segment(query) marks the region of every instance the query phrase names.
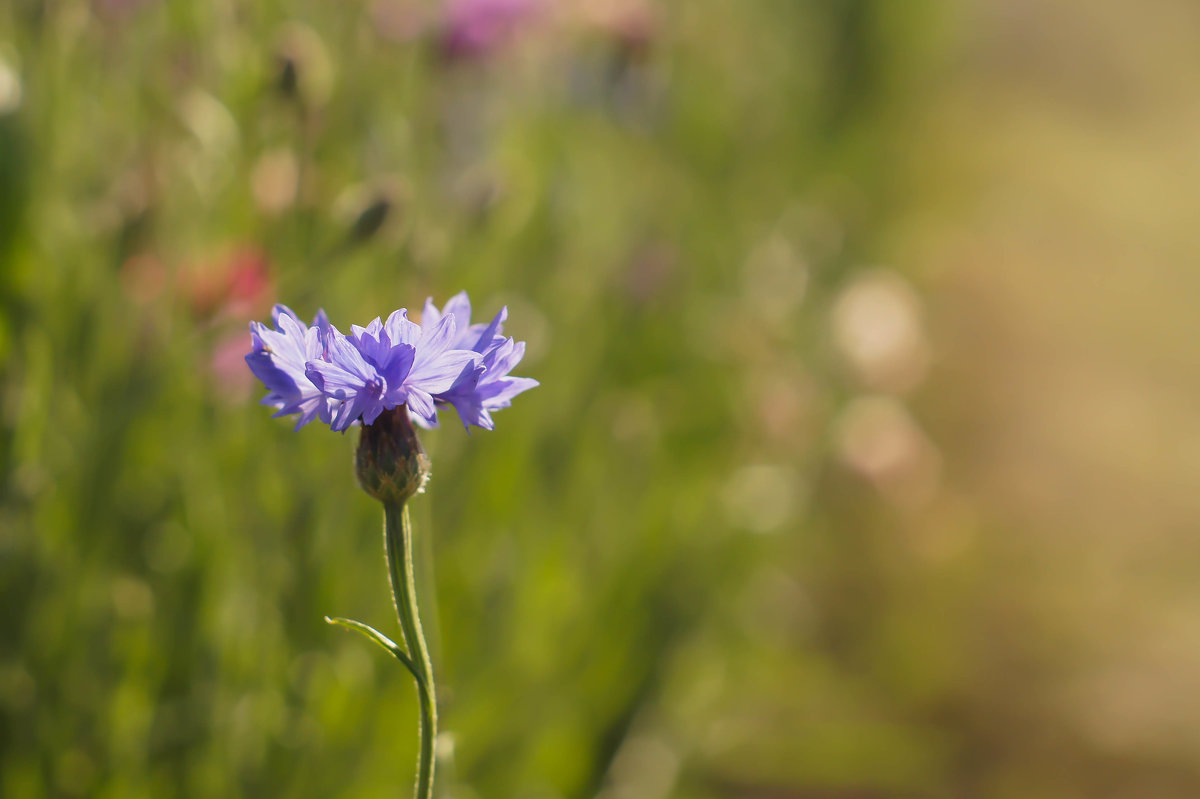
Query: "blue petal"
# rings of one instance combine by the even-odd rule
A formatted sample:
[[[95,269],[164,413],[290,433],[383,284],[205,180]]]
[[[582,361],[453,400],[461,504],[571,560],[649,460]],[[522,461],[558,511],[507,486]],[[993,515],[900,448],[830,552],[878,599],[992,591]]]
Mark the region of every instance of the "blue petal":
[[[418,388],[431,394],[435,394],[449,390],[467,368],[477,365],[480,360],[479,354],[466,350],[450,350],[443,353],[436,359],[420,365],[415,364],[406,381],[409,388]]]
[[[436,424],[436,409],[431,396],[427,393],[419,389],[410,389],[408,393],[407,404],[409,411],[416,416],[424,419],[431,424]]]

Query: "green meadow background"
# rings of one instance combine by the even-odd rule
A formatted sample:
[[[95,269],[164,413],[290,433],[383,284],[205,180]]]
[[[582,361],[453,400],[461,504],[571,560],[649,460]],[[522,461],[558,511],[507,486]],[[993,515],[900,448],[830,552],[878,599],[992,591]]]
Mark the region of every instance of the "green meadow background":
[[[0,4],[0,789],[2,797],[407,797],[416,755],[416,697],[409,675],[364,640],[323,623],[324,614],[351,616],[394,632],[377,506],[354,485],[355,436],[271,419],[244,364],[249,324],[282,301],[308,319],[322,306],[341,328],[468,289],[479,315],[510,309],[509,333],[529,343],[520,373],[543,383],[496,416],[497,430],[464,432],[452,412],[423,438],[434,464],[429,492],[412,503],[442,708],[438,794],[446,799],[1084,799],[1200,796],[1200,194],[1200,8],[1187,0],[1048,0],[515,2],[497,29],[456,17],[481,10],[412,1],[8,0]]]

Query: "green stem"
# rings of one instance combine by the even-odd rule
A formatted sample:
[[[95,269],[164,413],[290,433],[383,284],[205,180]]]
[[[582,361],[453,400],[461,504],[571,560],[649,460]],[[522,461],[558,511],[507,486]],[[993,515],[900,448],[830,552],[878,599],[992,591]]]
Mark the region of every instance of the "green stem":
[[[407,505],[403,503],[385,503],[385,543],[392,593],[405,644],[418,674],[417,685],[420,703],[420,745],[415,799],[433,799],[434,747],[437,727],[435,687],[432,666],[418,613],[413,559],[412,532]]]

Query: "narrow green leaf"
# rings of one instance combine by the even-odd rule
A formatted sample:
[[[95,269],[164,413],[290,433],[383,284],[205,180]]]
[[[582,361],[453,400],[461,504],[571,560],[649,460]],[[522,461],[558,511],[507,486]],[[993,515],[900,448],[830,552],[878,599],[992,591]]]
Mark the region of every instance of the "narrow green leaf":
[[[338,617],[325,616],[325,621],[330,624],[338,625],[361,633],[385,649],[404,665],[419,683],[423,684],[422,678],[415,664],[399,645],[386,636],[370,626],[359,621]]]

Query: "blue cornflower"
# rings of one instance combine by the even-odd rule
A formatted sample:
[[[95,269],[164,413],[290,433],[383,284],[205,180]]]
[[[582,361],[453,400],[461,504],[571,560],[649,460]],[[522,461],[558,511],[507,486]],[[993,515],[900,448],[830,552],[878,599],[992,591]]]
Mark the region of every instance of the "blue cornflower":
[[[466,292],[451,297],[441,311],[427,299],[420,326],[408,319],[406,309],[395,310],[385,322],[378,317],[365,327],[354,325],[346,336],[332,326],[322,310],[307,329],[291,310],[279,304],[274,310],[275,330],[251,322],[253,349],[245,361],[271,392],[262,401],[279,409],[276,415],[301,414],[296,429],[318,418],[340,432],[359,422],[370,426],[386,411],[405,405],[414,421],[425,427],[437,426],[437,406],[453,405],[465,425],[493,429],[490,411],[510,406],[512,397],[539,384],[533,379],[508,376],[524,355],[525,344],[500,335],[508,310],[504,308],[488,323],[471,324],[471,306]]]
[[[406,502],[423,490],[431,468],[412,423],[436,426],[438,406],[453,405],[465,425],[493,429],[490,412],[508,406],[514,396],[539,384],[534,379],[509,376],[524,354],[525,344],[501,335],[508,309],[504,308],[488,323],[471,324],[471,306],[465,291],[452,297],[441,311],[428,299],[419,325],[409,320],[405,308],[393,312],[385,322],[377,317],[365,327],[353,325],[348,336],[335,329],[322,310],[307,328],[291,310],[279,304],[273,310],[274,329],[251,321],[252,350],[244,359],[269,392],[261,402],[277,409],[276,415],[299,414],[297,429],[317,418],[338,432],[362,423],[355,459],[355,474],[363,491],[384,505],[385,549],[394,602],[404,641],[403,647],[360,621],[326,617],[326,621],[357,630],[390,651],[415,677],[420,700],[420,739],[416,797],[432,799],[437,733],[437,704],[434,673],[418,615],[412,562],[413,534]]]
[[[244,357],[250,369],[270,391],[260,402],[278,409],[274,416],[283,416],[298,413],[297,430],[317,418],[329,424],[342,403],[322,392],[306,375],[307,363],[317,360],[327,360],[334,341],[342,336],[330,323],[323,310],[319,311],[311,326],[305,326],[291,309],[278,303],[272,311],[275,330],[257,322],[251,322],[252,351]]]

